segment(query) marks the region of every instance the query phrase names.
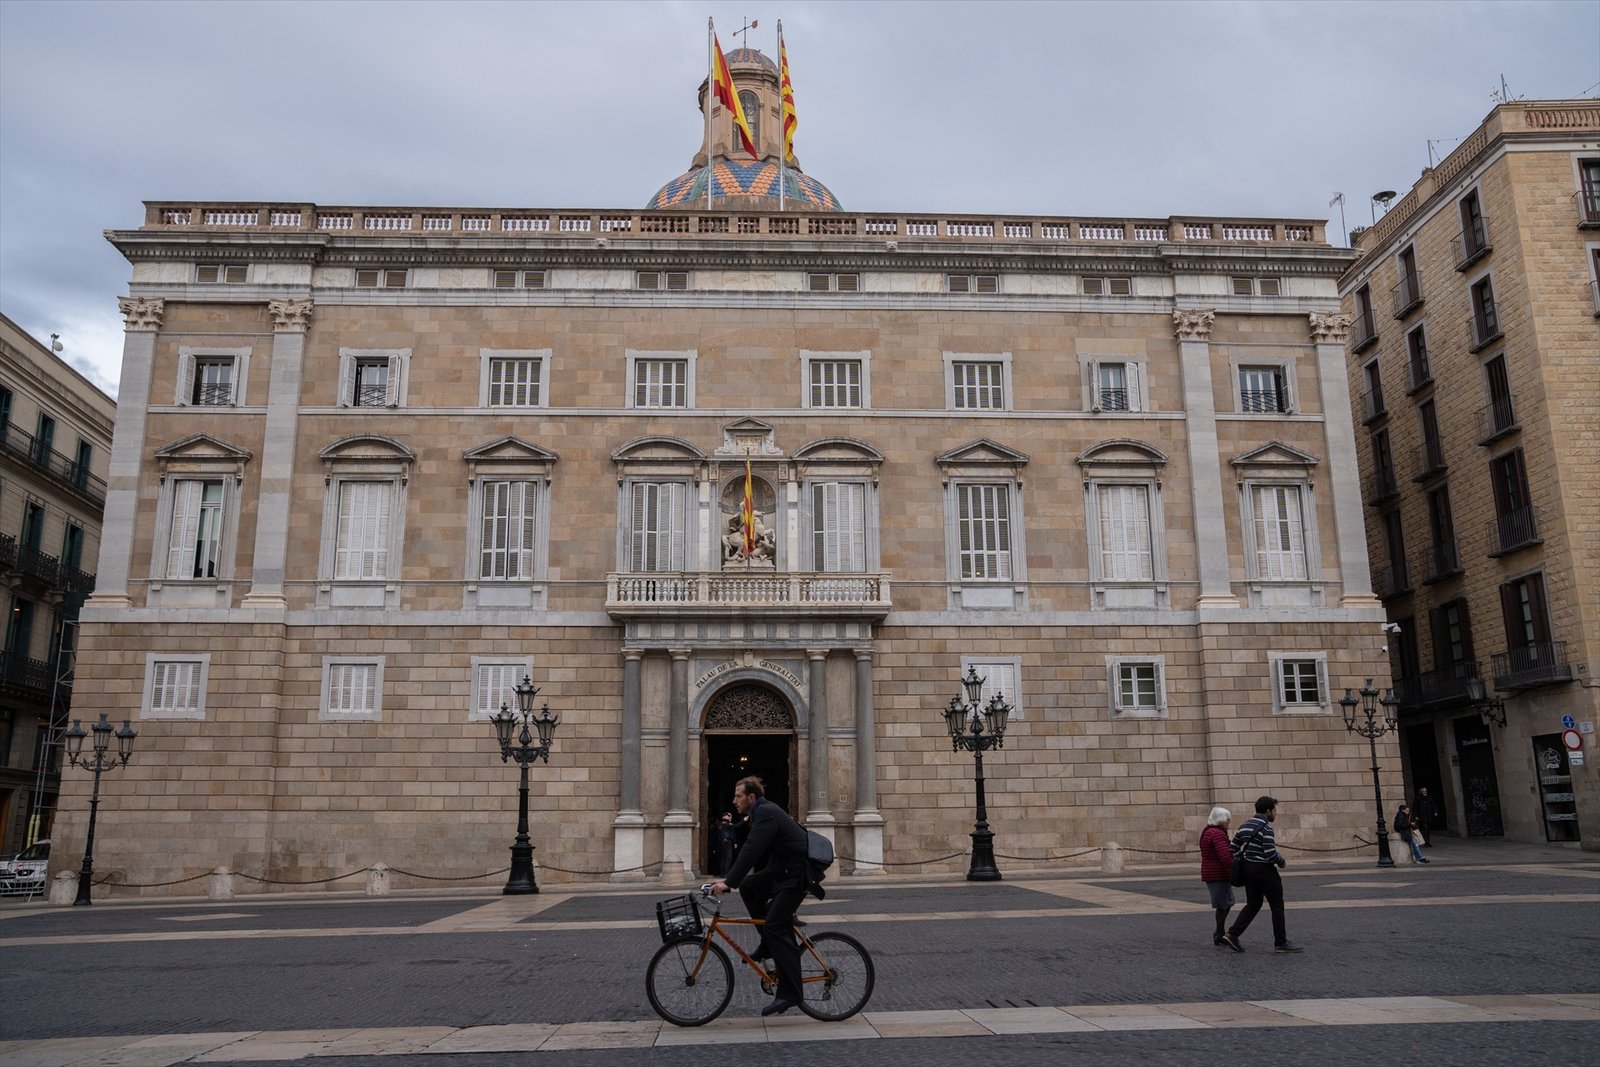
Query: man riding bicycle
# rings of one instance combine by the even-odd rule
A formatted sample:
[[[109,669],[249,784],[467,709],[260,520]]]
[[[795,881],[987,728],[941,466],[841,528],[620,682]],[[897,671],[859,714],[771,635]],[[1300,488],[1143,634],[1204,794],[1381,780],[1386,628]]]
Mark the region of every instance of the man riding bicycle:
[[[772,960],[778,974],[774,1000],[760,1011],[762,1016],[778,1015],[799,1004],[802,996],[800,949],[794,933],[794,917],[805,896],[809,881],[807,832],[777,804],[765,798],[763,784],[757,777],[746,777],[736,784],[733,800],[738,812],[750,821],[749,835],[726,877],[710,884],[711,892],[720,894],[737,887],[751,917],[762,920],[760,946],[753,958]],[[758,864],[763,865],[754,873],[749,873]]]

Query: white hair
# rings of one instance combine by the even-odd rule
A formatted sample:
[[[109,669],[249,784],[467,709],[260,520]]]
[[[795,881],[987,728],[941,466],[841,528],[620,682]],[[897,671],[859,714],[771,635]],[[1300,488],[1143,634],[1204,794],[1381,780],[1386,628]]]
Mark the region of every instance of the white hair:
[[[1219,826],[1231,820],[1231,812],[1225,808],[1218,806],[1213,808],[1209,814],[1207,822],[1207,826]]]

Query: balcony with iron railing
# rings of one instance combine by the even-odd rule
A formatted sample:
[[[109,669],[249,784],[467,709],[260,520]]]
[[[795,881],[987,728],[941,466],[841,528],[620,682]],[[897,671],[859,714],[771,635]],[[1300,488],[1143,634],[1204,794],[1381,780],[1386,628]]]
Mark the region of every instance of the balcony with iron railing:
[[[194,390],[192,402],[195,406],[229,406],[233,404],[233,388],[231,382],[205,383],[197,384]]]
[[[1365,495],[1368,505],[1375,506],[1387,502],[1398,494],[1398,481],[1392,464],[1385,463],[1374,468],[1368,478]]]
[[[1600,183],[1585,181],[1581,189],[1574,194],[1574,200],[1578,213],[1578,225],[1582,228],[1600,227]]]
[[[14,536],[0,533],[0,574],[13,576],[15,580],[30,581],[52,589],[58,588],[68,594],[87,594],[94,590],[96,575],[80,569],[26,544],[19,544]]]
[[[1439,711],[1472,703],[1469,690],[1471,680],[1479,677],[1480,661],[1473,660],[1446,665],[1399,681],[1396,687],[1403,708],[1414,711]]]
[[[1095,403],[1097,411],[1108,412],[1126,412],[1130,410],[1130,399],[1129,390],[1125,388],[1110,388],[1102,387],[1097,390]]]
[[[1475,353],[1489,346],[1504,336],[1493,300],[1486,302],[1467,318],[1467,329],[1472,339],[1470,351]]]
[[[1377,341],[1377,332],[1373,317],[1370,312],[1357,314],[1352,324],[1349,336],[1350,350],[1352,354],[1359,353]]]
[[[53,686],[53,672],[49,663],[29,658],[9,650],[0,650],[0,689],[22,697],[38,699],[48,696]]]
[[[1572,671],[1568,660],[1567,641],[1547,641],[1534,643],[1492,655],[1492,669],[1495,688],[1502,690],[1523,689],[1564,683],[1572,681]]]
[[[1423,301],[1420,278],[1416,273],[1404,274],[1391,290],[1393,317],[1397,320],[1403,319],[1412,311],[1421,305]]]
[[[722,616],[827,615],[882,618],[891,610],[890,574],[881,573],[765,572],[688,572],[614,573],[607,576],[606,610],[614,618],[658,616]]]
[[[1382,601],[1406,595],[1412,592],[1409,568],[1404,560],[1397,560],[1374,570],[1372,575],[1374,592]]]
[[[1387,415],[1386,403],[1381,389],[1370,389],[1363,392],[1361,400],[1364,424],[1369,424]]]
[[[98,508],[104,508],[106,487],[104,480],[94,475],[84,466],[55,451],[32,435],[9,423],[0,422],[0,450],[30,464],[48,475],[63,487],[81,496]]]
[[[1419,570],[1423,577],[1423,584],[1432,585],[1463,573],[1456,541],[1452,538],[1448,540],[1437,542],[1422,550]]]
[[[1413,352],[1408,361],[1408,395],[1413,395],[1434,382],[1430,361],[1425,353],[1421,354]]]
[[[1523,548],[1541,543],[1535,510],[1531,505],[1499,515],[1487,522],[1487,539],[1492,548],[1489,555],[1493,557],[1511,553]]]
[[[1413,482],[1424,482],[1446,471],[1447,466],[1442,447],[1442,441],[1437,438],[1426,438],[1422,443],[1414,447],[1411,454],[1412,464],[1417,472],[1412,478]]]
[[[1452,239],[1453,257],[1456,271],[1463,272],[1484,256],[1491,252],[1493,247],[1490,237],[1490,230],[1487,219],[1480,218],[1472,225],[1465,227],[1458,236]]]
[[[1241,412],[1262,414],[1271,413],[1286,413],[1288,407],[1284,390],[1280,387],[1267,389],[1243,389],[1240,394]]]
[[[1516,413],[1515,394],[1509,394],[1495,399],[1486,407],[1479,410],[1476,417],[1477,427],[1477,443],[1481,446],[1488,445],[1505,435],[1520,429],[1520,424]]]

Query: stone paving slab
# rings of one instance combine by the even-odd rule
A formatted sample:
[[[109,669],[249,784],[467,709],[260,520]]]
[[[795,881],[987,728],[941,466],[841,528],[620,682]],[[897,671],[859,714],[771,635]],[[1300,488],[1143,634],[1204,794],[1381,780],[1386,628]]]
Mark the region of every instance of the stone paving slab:
[[[456,1032],[458,1028],[449,1026],[422,1026],[418,1027],[372,1028],[359,1030],[311,1054],[324,1057],[349,1056],[414,1054],[424,1051],[432,1044]]]
[[[257,1031],[164,1035],[139,1040],[116,1049],[73,1062],[73,1067],[150,1067],[157,1064],[173,1064],[182,1063],[200,1055],[254,1037]]]
[[[881,1012],[866,1013],[866,1021],[881,1038],[988,1036],[993,1033],[961,1010],[926,1010],[925,1011]]]
[[[355,1029],[262,1032],[191,1057],[189,1062],[201,1063],[224,1062],[238,1062],[298,1059],[313,1056],[333,1043],[354,1033]]]
[[[964,1014],[992,1034],[1036,1034],[1095,1031],[1101,1028],[1088,1021],[1054,1007],[1029,1007],[1025,1008],[965,1009]]]
[[[560,1028],[555,1024],[503,1024],[471,1027],[459,1030],[428,1046],[424,1051],[429,1054],[450,1053],[488,1053],[534,1051]]]

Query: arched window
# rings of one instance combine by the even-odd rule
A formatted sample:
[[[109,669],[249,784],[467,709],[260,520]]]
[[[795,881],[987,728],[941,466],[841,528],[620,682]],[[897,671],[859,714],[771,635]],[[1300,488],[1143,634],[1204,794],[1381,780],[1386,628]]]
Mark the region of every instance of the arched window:
[[[739,99],[749,126],[751,137],[759,155],[762,148],[760,103],[758,95],[754,91],[745,90],[739,92]],[[729,119],[732,125],[731,136],[731,145],[737,151],[742,149],[742,143],[738,134],[736,120]]]

